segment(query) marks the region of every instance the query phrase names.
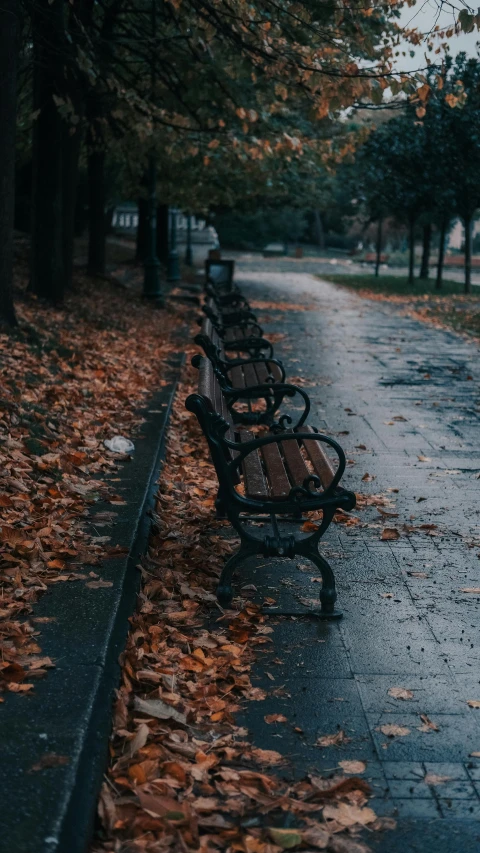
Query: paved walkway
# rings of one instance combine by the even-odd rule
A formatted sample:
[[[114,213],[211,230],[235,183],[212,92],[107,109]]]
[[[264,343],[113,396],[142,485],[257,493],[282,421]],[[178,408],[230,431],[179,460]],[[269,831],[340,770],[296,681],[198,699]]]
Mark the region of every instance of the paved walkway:
[[[480,533],[479,528],[480,416],[478,348],[457,336],[404,317],[391,305],[368,301],[310,275],[249,270],[246,262],[237,265],[236,280],[251,300],[302,304],[307,310],[256,308],[268,335],[285,332],[274,348],[286,364],[288,377],[302,376],[312,400],[311,422],[339,436],[350,460],[345,483],[363,496],[377,496],[367,508],[355,513],[361,522],[352,526],[332,525],[325,541],[325,552],[335,569],[343,618],[341,623],[320,623],[311,619],[271,616],[275,651],[266,653],[256,671],[256,684],[269,692],[267,701],[250,703],[243,718],[260,746],[290,753],[294,761],[286,772],[299,777],[309,770],[334,770],[342,760],[362,760],[376,795],[371,804],[377,814],[396,816],[399,828],[394,832],[373,833],[368,840],[373,849],[386,853],[433,850],[437,853],[480,851],[480,757],[480,716],[467,702],[480,699]],[[261,593],[276,599],[276,614],[299,607],[297,599],[318,597],[314,566],[288,561],[247,566],[245,583],[254,582]],[[317,738],[343,730],[346,740],[339,746],[319,747]],[[264,714],[285,713],[289,724],[265,724]],[[403,727],[408,733],[390,738],[379,728],[387,724]],[[403,701],[388,694],[392,687],[411,691],[413,697]],[[399,539],[384,542],[381,537],[384,527],[399,529]],[[377,503],[384,512],[398,513],[398,517],[382,516]],[[461,590],[478,588],[478,594]]]

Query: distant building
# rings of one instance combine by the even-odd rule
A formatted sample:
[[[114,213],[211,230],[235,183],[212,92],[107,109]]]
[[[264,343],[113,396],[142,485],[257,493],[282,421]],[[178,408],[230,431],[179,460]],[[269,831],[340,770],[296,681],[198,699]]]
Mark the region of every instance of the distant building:
[[[447,250],[460,250],[464,248],[465,233],[465,229],[461,220],[458,218],[454,220],[449,232],[447,239]],[[480,218],[479,220],[474,221],[472,229],[472,241],[480,232]]]

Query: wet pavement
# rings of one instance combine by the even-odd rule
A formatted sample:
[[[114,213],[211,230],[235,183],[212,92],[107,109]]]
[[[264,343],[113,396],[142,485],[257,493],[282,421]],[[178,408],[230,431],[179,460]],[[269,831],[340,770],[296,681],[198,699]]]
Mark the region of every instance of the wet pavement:
[[[236,280],[250,300],[262,303],[256,310],[267,337],[274,335],[276,355],[284,361],[288,378],[300,377],[313,405],[309,422],[339,439],[349,461],[343,484],[369,499],[372,505],[353,512],[358,523],[331,525],[321,548],[335,570],[343,621],[332,623],[280,614],[302,611],[302,601],[318,598],[317,571],[303,560],[247,563],[238,584],[256,584],[256,599],[274,598],[270,620],[273,642],[262,655],[252,680],[269,693],[265,701],[251,702],[242,718],[259,746],[290,754],[291,762],[283,774],[298,777],[310,771],[338,771],[340,761],[359,760],[367,763],[363,777],[370,781],[375,795],[371,804],[378,815],[391,815],[399,821],[396,831],[370,834],[369,845],[382,853],[434,850],[438,853],[480,850],[480,445],[479,348],[458,336],[405,317],[390,304],[370,301],[305,273],[267,271],[237,261]],[[344,731],[343,744],[325,747],[317,744],[318,738]],[[284,713],[288,723],[266,724],[265,714]],[[412,697],[403,701],[388,694],[392,687],[411,691]],[[401,727],[401,734],[390,737],[380,728],[386,725]],[[381,540],[384,527],[398,531],[398,539]],[[299,303],[302,310],[292,310],[287,304]]]

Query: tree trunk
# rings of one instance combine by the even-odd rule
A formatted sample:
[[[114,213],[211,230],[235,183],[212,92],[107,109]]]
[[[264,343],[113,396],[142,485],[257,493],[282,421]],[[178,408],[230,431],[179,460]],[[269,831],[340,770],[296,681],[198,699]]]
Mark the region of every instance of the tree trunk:
[[[472,217],[467,215],[464,219],[465,233],[465,273],[464,292],[467,294],[471,292],[471,259],[472,249],[471,245],[472,221]]]
[[[138,223],[136,235],[136,248],[135,263],[141,263],[145,260],[147,248],[147,237],[148,201],[144,198],[140,198],[138,201]]]
[[[440,290],[442,285],[442,280],[443,268],[445,252],[445,248],[446,230],[447,222],[444,217],[441,222],[440,230],[439,243],[439,248],[437,268],[436,282],[435,286],[437,290]]]
[[[64,231],[63,244],[63,258],[65,281],[65,286],[68,290],[72,285],[74,250],[75,222],[81,141],[81,132],[77,126],[74,134],[70,134],[70,129],[66,124],[64,128],[63,157],[63,227]]]
[[[34,58],[34,111],[40,111],[34,123],[32,161],[32,224],[31,247],[31,287],[36,294],[55,303],[62,302],[64,291],[64,259],[62,242],[63,230],[62,179],[63,175],[62,160],[63,123],[53,97],[61,97],[62,73],[62,48],[64,32],[63,17],[63,0],[37,0],[33,8],[32,27]]]
[[[166,265],[168,261],[169,245],[169,206],[162,204],[157,206],[157,256],[162,264]]]
[[[15,196],[15,145],[16,123],[16,87],[19,27],[18,22],[18,0],[3,0],[0,9],[0,148],[0,321],[13,326],[17,324],[13,302],[14,214]]]
[[[414,266],[415,260],[414,256],[415,248],[414,231],[414,227],[415,223],[413,217],[409,222],[409,266],[408,283],[413,285],[414,281]]]
[[[379,277],[379,271],[381,262],[382,240],[382,225],[383,223],[382,218],[379,218],[378,223],[377,233],[376,254],[375,277]]]
[[[314,219],[315,235],[317,244],[319,248],[323,251],[325,250],[325,234],[322,220],[320,212],[317,208],[314,211]]]
[[[419,275],[419,279],[426,280],[429,278],[429,271],[430,255],[431,241],[432,227],[430,222],[423,226],[423,246],[421,267]]]
[[[89,208],[89,230],[88,261],[87,270],[89,275],[104,275],[106,268],[106,233],[105,210],[105,150],[101,147],[95,147],[90,150],[88,158]]]

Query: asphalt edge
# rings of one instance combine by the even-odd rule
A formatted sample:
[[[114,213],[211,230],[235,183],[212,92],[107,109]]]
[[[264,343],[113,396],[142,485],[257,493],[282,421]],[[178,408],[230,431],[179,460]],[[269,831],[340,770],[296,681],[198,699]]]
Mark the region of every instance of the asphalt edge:
[[[102,666],[102,676],[99,682],[81,754],[76,767],[75,783],[71,790],[69,802],[59,827],[56,850],[60,853],[87,853],[94,829],[98,797],[108,760],[108,745],[112,724],[112,708],[115,690],[119,687],[121,670],[118,657],[124,648],[130,625],[128,620],[134,611],[141,583],[141,576],[136,567],[140,557],[146,553],[152,522],[150,514],[154,507],[156,488],[165,457],[166,441],[173,404],[185,358],[183,352],[175,363],[169,359],[168,398],[163,417],[163,423],[151,458],[149,475],[145,484],[143,499],[137,508],[135,529],[125,567],[121,595],[111,619],[109,640]],[[154,425],[147,420],[144,426],[142,439],[149,440],[149,427]]]

